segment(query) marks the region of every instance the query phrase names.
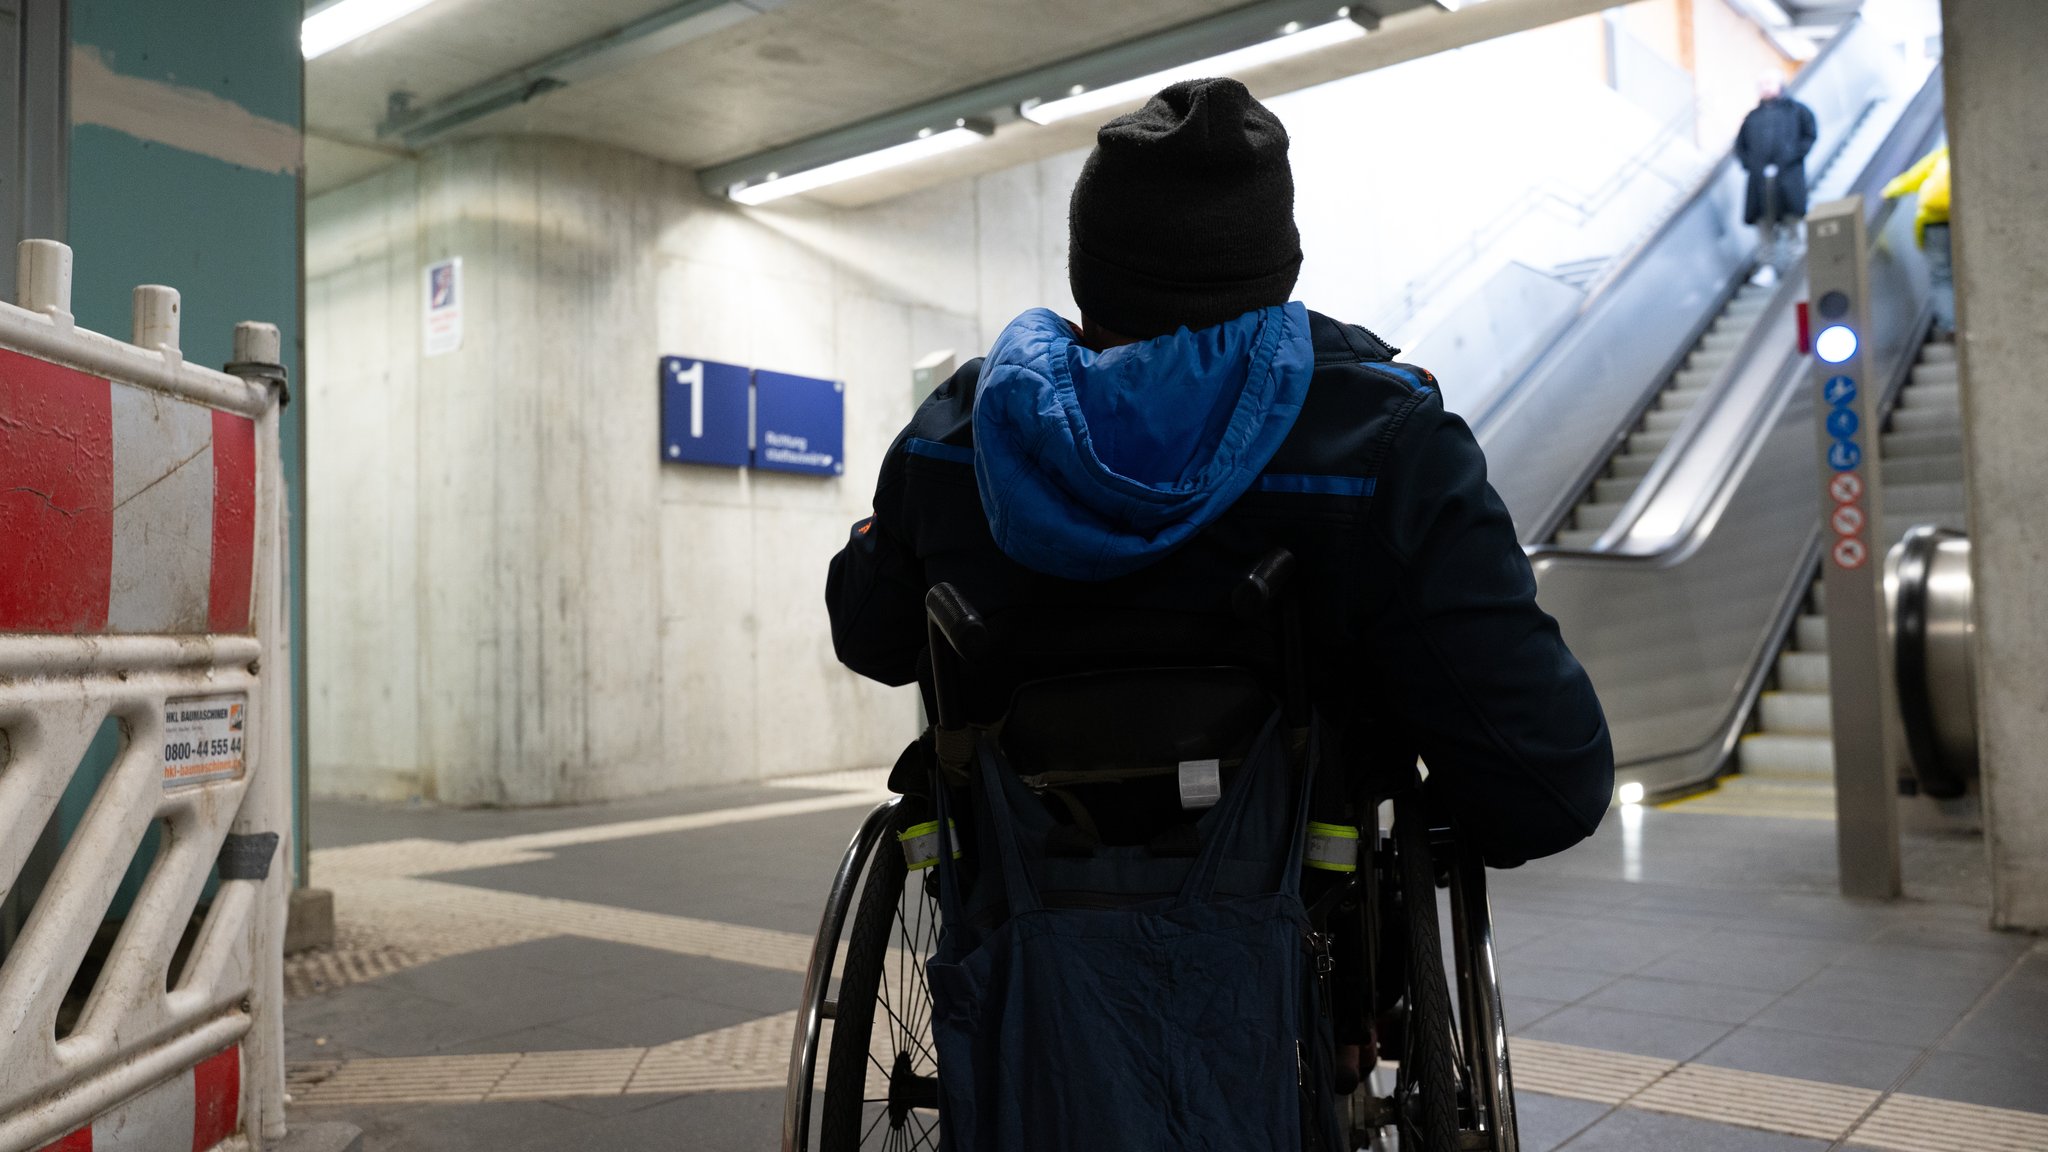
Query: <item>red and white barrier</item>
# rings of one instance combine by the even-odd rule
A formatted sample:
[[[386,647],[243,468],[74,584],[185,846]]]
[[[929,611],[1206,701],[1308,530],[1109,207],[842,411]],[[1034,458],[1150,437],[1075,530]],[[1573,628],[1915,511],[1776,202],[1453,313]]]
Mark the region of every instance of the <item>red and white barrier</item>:
[[[97,1117],[93,1121],[44,1146],[39,1152],[164,1152],[213,1149],[236,1134],[239,1111],[241,1074],[238,1048],[228,1048]]]
[[[0,632],[200,634],[249,631],[255,539],[255,424],[254,420],[0,348],[0,468],[10,495],[0,505],[0,618]]]
[[[21,305],[0,304],[0,896],[13,887],[98,732],[115,720],[123,739],[0,966],[0,1151],[257,1148],[283,1134],[282,944],[290,875],[290,710],[283,481],[278,440],[278,332],[270,325],[237,326],[234,375],[187,364],[178,349],[177,293],[154,285],[137,289],[133,344],[75,328],[69,310],[69,249],[45,240],[21,245]],[[60,1012],[145,835],[161,827],[159,848],[69,1031],[58,1033]],[[179,949],[210,879],[219,881],[188,949]]]

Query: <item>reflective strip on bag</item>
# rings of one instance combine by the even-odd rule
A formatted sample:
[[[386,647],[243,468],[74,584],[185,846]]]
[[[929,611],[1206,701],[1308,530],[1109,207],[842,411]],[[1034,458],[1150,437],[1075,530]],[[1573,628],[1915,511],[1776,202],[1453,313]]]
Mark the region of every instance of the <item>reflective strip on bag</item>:
[[[939,823],[935,820],[915,825],[898,834],[897,838],[902,847],[907,869],[914,871],[930,867],[937,862],[939,847]],[[962,852],[958,845],[957,826],[949,820],[950,839],[953,846],[952,856],[956,859],[961,858]]]
[[[1307,825],[1304,861],[1305,867],[1336,872],[1356,872],[1360,834],[1357,827],[1311,822]]]

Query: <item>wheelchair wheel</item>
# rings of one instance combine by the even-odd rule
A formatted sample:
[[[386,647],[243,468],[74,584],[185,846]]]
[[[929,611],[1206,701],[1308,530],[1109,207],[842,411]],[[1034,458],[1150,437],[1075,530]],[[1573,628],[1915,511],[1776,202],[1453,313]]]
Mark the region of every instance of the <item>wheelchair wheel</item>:
[[[932,1005],[924,967],[937,943],[939,920],[934,869],[910,873],[894,836],[917,822],[907,803],[894,813],[868,867],[842,970],[826,1069],[818,1145],[820,1152],[855,1152],[860,1149],[937,1149],[939,1136],[936,1051],[931,1032]]]
[[[1401,1152],[1457,1152],[1460,1146],[1458,1059],[1452,1003],[1444,967],[1437,916],[1436,887],[1427,823],[1419,797],[1411,794],[1396,801],[1395,833],[1399,891],[1406,938],[1406,1017],[1395,1099]]]

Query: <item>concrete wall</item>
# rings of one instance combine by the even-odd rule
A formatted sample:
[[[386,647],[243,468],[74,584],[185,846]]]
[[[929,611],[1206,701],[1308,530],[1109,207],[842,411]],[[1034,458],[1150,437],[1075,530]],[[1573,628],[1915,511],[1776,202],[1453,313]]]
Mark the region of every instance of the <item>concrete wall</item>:
[[[2048,43],[2048,5],[2002,0],[1944,0],[1947,120],[1952,148],[1952,214],[1958,303],[1966,475],[1973,535],[1978,714],[1994,923],[2008,927],[2048,930],[2048,597],[2042,594],[2048,560],[2048,399],[2040,353],[2048,341],[2048,157],[2048,73],[2040,65],[2040,46]]]
[[[528,805],[623,796],[687,784],[887,764],[913,731],[915,696],[854,678],[832,659],[821,597],[826,562],[867,506],[880,456],[911,410],[910,364],[937,348],[972,358],[1025,307],[1072,309],[1065,282],[1065,206],[1082,154],[1069,154],[856,210],[786,203],[753,212],[703,198],[689,173],[624,153],[555,139],[489,139],[450,146],[310,202],[308,212],[311,453],[311,645],[315,788],[327,793]],[[1309,256],[1298,295],[1312,305],[1371,325],[1480,227],[1542,185],[1596,187],[1655,136],[1659,122],[1605,86],[1595,20],[1537,31],[1274,100],[1295,138],[1299,216]],[[664,465],[658,460],[657,357],[690,355],[846,381],[846,477],[826,480]],[[441,358],[420,356],[421,268],[442,256],[462,256],[467,298],[463,349]],[[1622,231],[1646,220],[1663,195],[1608,211],[1601,224]],[[1525,98],[1502,110],[1480,97],[1504,76],[1519,78]]]

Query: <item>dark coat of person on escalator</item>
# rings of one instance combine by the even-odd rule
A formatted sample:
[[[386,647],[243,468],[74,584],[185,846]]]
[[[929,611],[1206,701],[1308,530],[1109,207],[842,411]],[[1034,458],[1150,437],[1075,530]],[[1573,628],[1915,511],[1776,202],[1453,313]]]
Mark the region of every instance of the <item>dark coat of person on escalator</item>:
[[[1774,79],[1767,80],[1761,101],[1743,120],[1735,141],[1735,156],[1748,174],[1744,221],[1749,224],[1803,219],[1808,209],[1808,193],[1804,161],[1817,139],[1817,124],[1812,110],[1783,93],[1781,84]],[[1771,182],[1776,179],[1775,216],[1765,219],[1772,206]]]
[[[937,582],[952,582],[990,619],[1015,606],[1174,609],[1279,546],[1302,563],[1317,704],[1335,743],[1364,742],[1369,719],[1397,726],[1430,767],[1429,791],[1459,817],[1496,866],[1557,853],[1592,834],[1610,804],[1614,768],[1608,728],[1589,677],[1537,601],[1532,569],[1470,429],[1445,408],[1434,378],[1367,331],[1290,301],[1302,258],[1285,128],[1234,79],[1173,84],[1139,111],[1105,124],[1070,201],[1069,279],[1081,322],[1035,307],[1010,322],[986,356],[970,361],[927,399],[881,460],[872,516],[858,521],[831,567],[826,594],[837,656],[856,672],[896,686],[916,680],[925,643],[924,595]]]

